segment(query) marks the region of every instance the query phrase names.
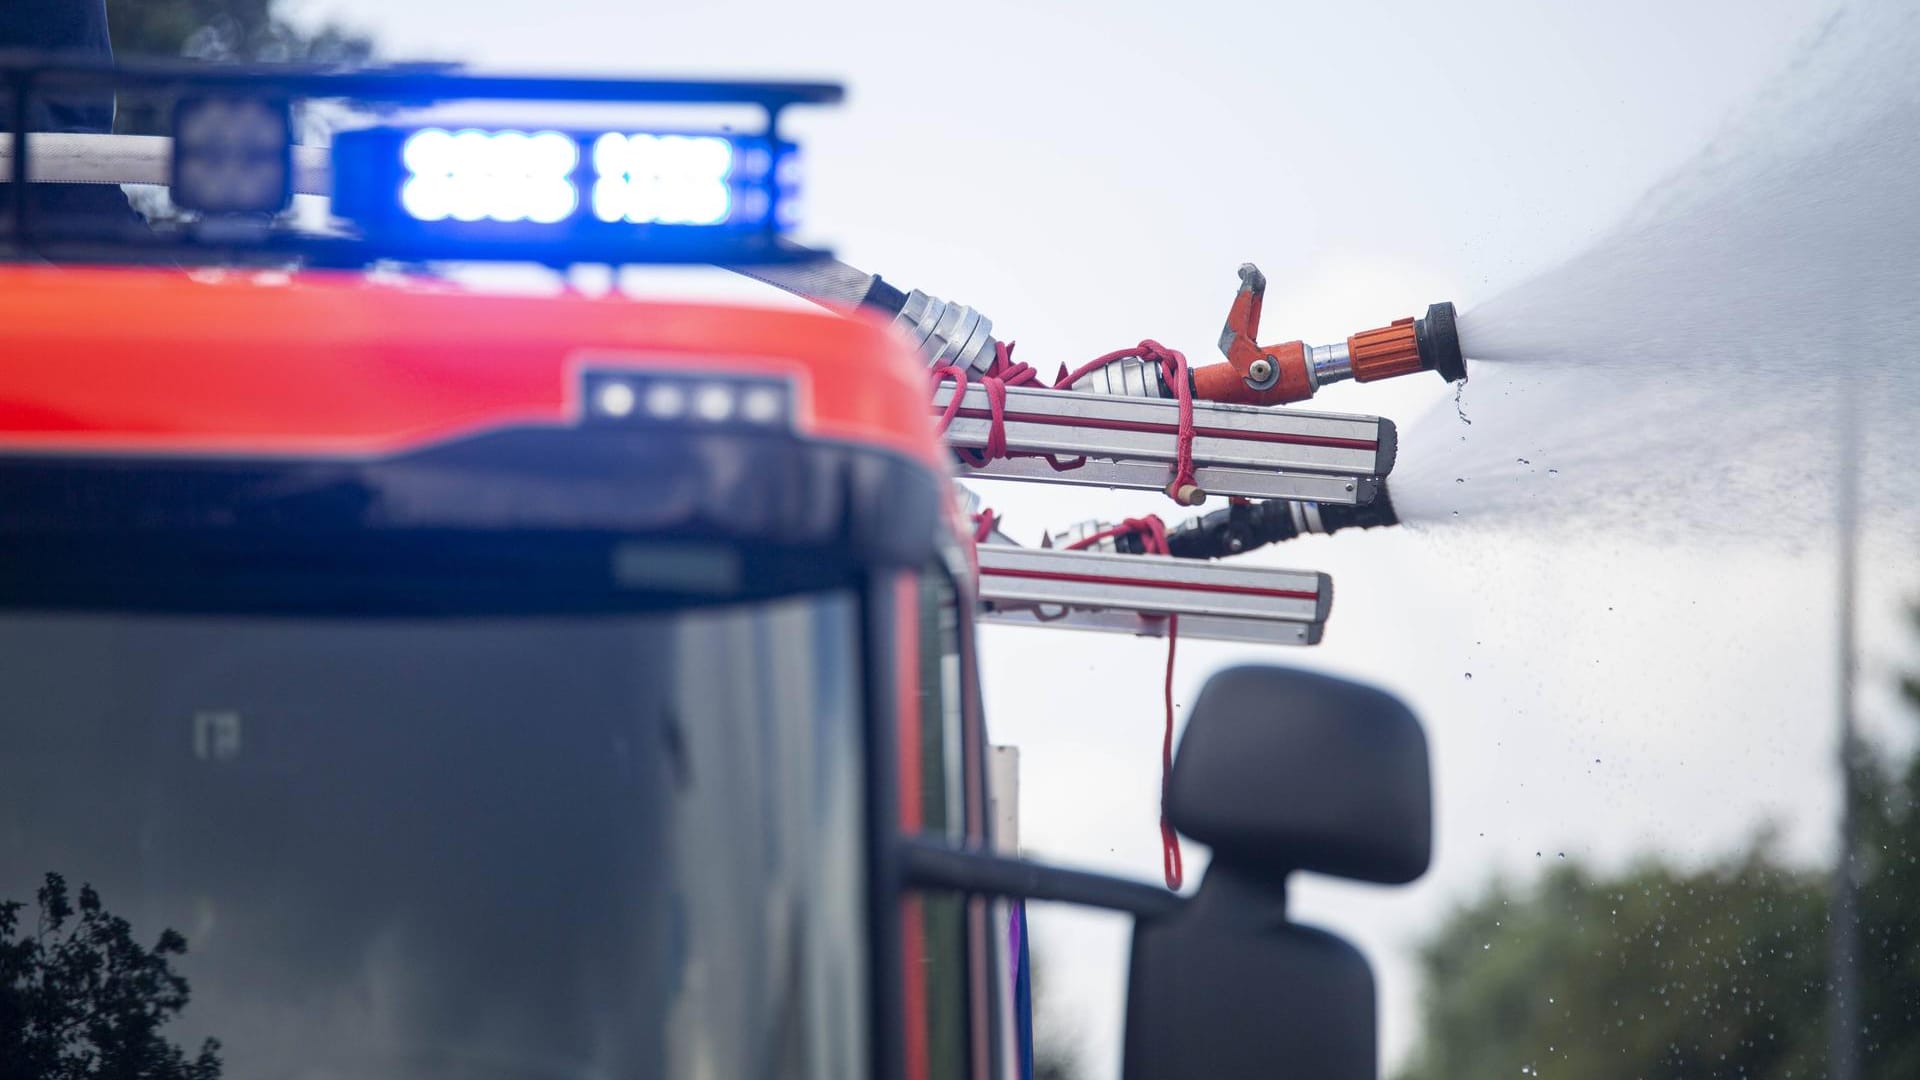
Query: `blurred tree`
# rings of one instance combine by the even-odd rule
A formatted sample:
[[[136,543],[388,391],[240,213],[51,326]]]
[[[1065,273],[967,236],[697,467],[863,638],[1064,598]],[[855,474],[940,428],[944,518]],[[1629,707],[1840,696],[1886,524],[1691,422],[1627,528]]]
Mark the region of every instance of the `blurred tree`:
[[[364,63],[373,53],[371,38],[330,23],[311,31],[298,28],[276,14],[276,0],[107,0],[108,24],[114,50],[121,56],[178,56],[217,61],[241,61],[346,64]]]
[[[219,1080],[222,1068],[217,1041],[208,1039],[193,1059],[158,1031],[188,1004],[188,981],[172,970],[171,959],[186,954],[186,939],[168,928],[150,950],[134,941],[128,921],[106,912],[95,889],[83,884],[75,903],[62,876],[49,872],[37,893],[38,917],[31,934],[21,927],[22,901],[0,902],[0,1077],[42,1080]]]
[[[1597,880],[1576,862],[1557,867],[1528,888],[1499,885],[1451,919],[1423,951],[1425,1043],[1404,1080],[1523,1075],[1603,1080],[1811,1077],[1823,1053],[1822,880],[1817,874],[1784,868],[1764,843],[1736,863],[1685,873],[1649,861],[1616,878]]]
[[[1423,1040],[1402,1080],[1435,1080],[1518,1075],[1604,1080],[1741,1078],[1783,1080],[1824,1075],[1827,875],[1783,864],[1765,833],[1743,855],[1704,870],[1681,870],[1648,858],[1623,874],[1598,878],[1576,863],[1559,866],[1528,887],[1500,883],[1449,919],[1424,949]],[[1869,1080],[1909,1080],[1920,1075],[1920,840],[1920,751],[1891,768],[1882,757],[1862,767],[1857,786],[1862,872],[1863,1060]],[[1908,702],[1920,711],[1920,676],[1903,682]]]
[[[1859,853],[1862,875],[1860,898],[1861,929],[1860,942],[1864,980],[1862,1016],[1866,1075],[1874,1080],[1920,1077],[1920,849],[1920,751],[1919,747],[1896,769],[1890,770],[1871,764],[1861,770],[1856,782]],[[1909,672],[1902,681],[1903,694],[1912,713],[1920,718],[1920,672]],[[1916,638],[1920,638],[1919,604],[1908,613]]]

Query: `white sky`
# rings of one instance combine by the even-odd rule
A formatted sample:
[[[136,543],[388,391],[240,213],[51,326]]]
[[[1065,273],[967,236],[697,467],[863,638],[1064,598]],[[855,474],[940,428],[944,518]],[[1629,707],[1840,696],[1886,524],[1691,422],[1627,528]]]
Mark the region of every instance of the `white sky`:
[[[850,84],[849,103],[793,124],[807,146],[811,230],[856,265],[984,309],[1043,371],[1152,336],[1207,363],[1242,261],[1257,261],[1269,275],[1266,339],[1328,341],[1451,298],[1465,309],[1573,253],[1713,134],[1717,124],[1783,64],[1832,5],[1820,0],[1344,2],[1062,4],[992,0],[950,5],[722,0],[666,6],[590,0],[423,2],[309,0],[299,10],[371,29],[392,59],[458,58],[496,69],[836,78]],[[1435,758],[1438,830],[1435,871],[1412,889],[1377,889],[1306,880],[1295,891],[1296,916],[1348,933],[1370,954],[1381,980],[1386,1059],[1397,1060],[1417,1030],[1410,945],[1494,873],[1523,874],[1560,852],[1606,863],[1647,848],[1687,859],[1726,850],[1771,818],[1799,856],[1821,858],[1831,837],[1831,552],[1822,536],[1785,551],[1657,547],[1625,535],[1551,536],[1457,530],[1355,534],[1298,542],[1262,559],[1334,573],[1338,595],[1326,645],[1300,653],[1182,644],[1177,700],[1190,701],[1211,669],[1244,659],[1302,663],[1375,681],[1405,695],[1426,720]],[[1048,857],[1155,879],[1159,644],[1117,638],[989,629],[983,652],[993,735],[1024,748],[1023,840]],[[1126,927],[1116,921],[1049,911],[1036,916],[1034,939],[1076,1007],[1098,1077],[1116,1075]],[[1176,510],[1157,497],[997,484],[984,492],[1019,540],[1086,518]],[[1913,544],[1886,539],[1867,561],[1869,687],[1903,655],[1895,602],[1912,585]],[[1315,406],[1412,420],[1445,396],[1439,379],[1422,378],[1323,393]],[[684,274],[660,279],[662,288],[773,298],[753,285]],[[1891,698],[1872,690],[1868,710],[1886,717]]]

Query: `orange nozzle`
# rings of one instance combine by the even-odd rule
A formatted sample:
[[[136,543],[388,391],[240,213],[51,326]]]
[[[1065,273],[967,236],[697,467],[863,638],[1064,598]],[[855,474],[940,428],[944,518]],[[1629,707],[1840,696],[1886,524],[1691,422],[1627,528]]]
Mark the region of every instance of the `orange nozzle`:
[[[1349,336],[1344,346],[1312,348],[1300,341],[1261,347],[1256,341],[1265,285],[1264,275],[1250,263],[1240,267],[1241,282],[1219,342],[1227,362],[1191,370],[1193,394],[1201,400],[1256,405],[1275,405],[1310,399],[1323,383],[1351,378],[1367,382],[1433,369],[1450,382],[1467,377],[1451,303],[1431,304],[1424,319],[1409,317]]]
[[[1352,377],[1357,381],[1366,382],[1417,372],[1423,368],[1417,337],[1414,317],[1407,317],[1395,321],[1386,327],[1362,331],[1347,337]]]

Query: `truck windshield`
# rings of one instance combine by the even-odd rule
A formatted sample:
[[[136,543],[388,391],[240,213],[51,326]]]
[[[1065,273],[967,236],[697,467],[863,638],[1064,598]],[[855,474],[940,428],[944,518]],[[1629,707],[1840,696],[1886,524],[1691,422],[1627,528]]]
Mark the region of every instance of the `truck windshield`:
[[[430,619],[0,614],[0,902],[0,1057],[38,1076],[58,1073],[63,1054],[93,1054],[97,1075],[306,1080],[865,1076],[866,1034],[858,602],[835,591],[751,605],[606,616]]]

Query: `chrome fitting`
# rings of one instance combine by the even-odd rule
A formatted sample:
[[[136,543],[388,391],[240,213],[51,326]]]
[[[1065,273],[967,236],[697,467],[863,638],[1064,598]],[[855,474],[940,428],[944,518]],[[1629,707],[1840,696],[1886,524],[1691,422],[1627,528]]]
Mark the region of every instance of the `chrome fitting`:
[[[1312,385],[1316,388],[1327,383],[1347,380],[1352,378],[1351,360],[1348,344],[1344,341],[1332,345],[1308,347],[1308,371]]]
[[[927,360],[930,367],[957,366],[973,371],[983,371],[993,363],[995,352],[991,320],[967,305],[950,303],[916,289],[910,293],[894,321]]]
[[[1085,375],[1071,385],[1070,389],[1079,392],[1150,398],[1171,398],[1158,363],[1137,357],[1126,357],[1109,363]]]

